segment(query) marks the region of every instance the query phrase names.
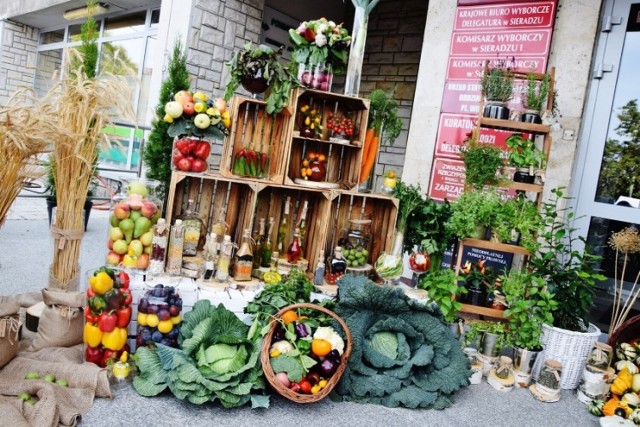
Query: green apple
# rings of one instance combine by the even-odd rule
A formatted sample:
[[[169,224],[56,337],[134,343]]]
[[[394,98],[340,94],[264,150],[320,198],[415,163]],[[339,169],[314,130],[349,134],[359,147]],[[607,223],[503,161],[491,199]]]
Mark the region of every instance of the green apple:
[[[208,115],[204,113],[200,113],[195,116],[194,121],[193,121],[195,126],[200,129],[205,129],[209,127],[211,123],[211,121]]]
[[[147,196],[148,192],[147,186],[142,182],[140,181],[133,181],[131,182],[130,182],[127,188],[127,193],[128,195],[135,194],[139,195],[143,197]]]
[[[174,119],[180,117],[183,113],[183,108],[182,104],[176,101],[169,101],[165,106],[165,113]]]

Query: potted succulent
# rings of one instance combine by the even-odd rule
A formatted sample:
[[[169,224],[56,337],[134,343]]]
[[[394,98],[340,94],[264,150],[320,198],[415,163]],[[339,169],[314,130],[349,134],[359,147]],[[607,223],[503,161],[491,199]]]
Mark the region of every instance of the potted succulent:
[[[477,143],[476,139],[472,137],[467,142],[461,149],[460,154],[465,164],[465,186],[477,189],[481,189],[486,185],[496,185],[499,181],[499,177],[503,172],[502,150],[494,145]]]
[[[490,118],[508,120],[510,111],[506,104],[511,99],[513,92],[514,73],[507,66],[506,61],[500,61],[494,66],[489,63],[486,67],[481,80],[481,92],[485,99],[486,103],[483,110],[483,116]]]
[[[447,223],[447,226],[451,235],[463,239],[469,237],[480,239],[484,239],[487,227],[493,227],[496,223],[498,213],[503,203],[500,195],[494,190],[483,191],[479,190],[471,190],[463,193],[452,205],[452,212]]]
[[[541,78],[538,78],[538,74],[534,73],[528,73],[527,78],[526,91],[523,97],[523,106],[525,110],[522,119],[523,122],[536,123],[538,124],[542,123],[541,115],[544,104],[549,96],[551,77],[548,73],[542,74]]]
[[[509,154],[509,164],[517,169],[513,178],[513,182],[531,183],[535,183],[535,174],[534,169],[544,167],[546,161],[544,152],[538,149],[532,139],[528,138],[524,138],[523,134],[519,133],[514,133],[505,140],[506,144],[511,150]]]
[[[505,202],[498,211],[496,220],[492,228],[492,238],[496,238],[500,242],[511,244],[518,244],[526,249],[531,253],[535,253],[539,246],[536,236],[543,226],[542,218],[535,203],[529,200],[522,194]]]
[[[507,342],[507,331],[504,323],[500,322],[489,322],[480,321],[471,323],[465,335],[465,346],[474,345],[478,348],[479,353],[487,357],[494,358],[498,356]]]
[[[281,64],[282,47],[277,50],[265,45],[260,45],[254,48],[249,41],[241,50],[236,52],[230,61],[225,64],[230,68],[231,79],[226,88],[224,99],[228,101],[240,85],[254,95],[270,90],[265,99],[267,104],[266,109],[268,114],[277,114],[288,104],[292,89],[298,86],[298,81],[288,68]]]
[[[557,302],[553,299],[553,295],[547,290],[545,281],[538,276],[522,271],[511,269],[508,274],[502,275],[501,280],[502,288],[508,307],[504,314],[508,319],[509,330],[507,340],[514,350],[513,366],[516,371],[525,375],[531,375],[537,356],[543,348],[542,337],[542,327],[544,323],[551,324],[553,320],[553,312],[557,306]]]

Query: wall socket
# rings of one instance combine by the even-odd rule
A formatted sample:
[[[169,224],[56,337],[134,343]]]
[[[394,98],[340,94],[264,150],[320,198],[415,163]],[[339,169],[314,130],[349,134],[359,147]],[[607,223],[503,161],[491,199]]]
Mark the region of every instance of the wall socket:
[[[573,140],[575,136],[575,131],[571,129],[565,129],[563,132],[562,140]]]

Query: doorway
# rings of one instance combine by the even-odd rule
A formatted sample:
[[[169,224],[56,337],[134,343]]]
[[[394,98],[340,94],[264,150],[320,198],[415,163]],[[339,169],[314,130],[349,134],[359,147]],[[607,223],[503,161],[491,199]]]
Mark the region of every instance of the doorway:
[[[616,270],[619,278],[622,271],[624,255],[610,245],[611,235],[629,227],[640,228],[640,88],[637,71],[640,67],[640,0],[606,0],[603,9],[603,14],[584,117],[584,126],[581,137],[576,174],[572,193],[577,199],[576,211],[578,232],[586,238],[586,242],[594,254],[602,256],[599,267],[608,279],[598,285],[591,321],[605,331],[609,330]],[[624,300],[631,292],[640,267],[640,255],[636,253],[628,257],[626,267]],[[640,304],[636,304],[628,318],[640,312]]]

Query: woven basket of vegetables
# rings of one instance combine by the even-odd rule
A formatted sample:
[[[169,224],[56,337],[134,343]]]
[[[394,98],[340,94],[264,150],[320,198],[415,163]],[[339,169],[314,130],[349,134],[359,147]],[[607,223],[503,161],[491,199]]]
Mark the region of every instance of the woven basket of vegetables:
[[[338,382],[345,369],[352,350],[352,336],[346,324],[338,315],[323,307],[307,303],[299,303],[282,308],[273,318],[269,325],[269,330],[263,341],[261,353],[261,360],[265,377],[274,390],[287,399],[299,403],[311,403],[319,401],[328,395]],[[341,331],[334,329],[336,322],[340,325]]]

